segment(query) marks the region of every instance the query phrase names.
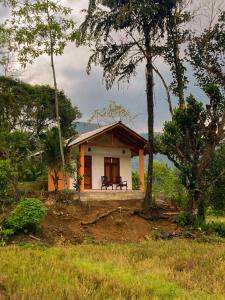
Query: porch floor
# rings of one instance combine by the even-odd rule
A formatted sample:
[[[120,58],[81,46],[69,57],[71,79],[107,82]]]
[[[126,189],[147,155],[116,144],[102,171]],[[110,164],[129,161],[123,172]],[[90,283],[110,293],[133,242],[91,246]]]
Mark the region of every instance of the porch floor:
[[[144,192],[137,190],[113,190],[109,189],[107,190],[86,190],[83,192],[81,192],[80,197],[81,201],[110,201],[129,200],[143,200],[144,198]],[[75,193],[75,199],[77,195]]]

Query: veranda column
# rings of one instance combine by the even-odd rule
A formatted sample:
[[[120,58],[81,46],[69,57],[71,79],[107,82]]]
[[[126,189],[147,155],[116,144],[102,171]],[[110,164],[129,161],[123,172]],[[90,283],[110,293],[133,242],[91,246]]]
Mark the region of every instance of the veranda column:
[[[83,177],[82,178],[80,190],[82,192],[84,192],[84,145],[80,145],[79,149],[80,155],[80,162],[79,175]]]
[[[141,149],[139,151],[139,169],[140,185],[140,189],[143,193],[144,191],[145,186],[144,179],[144,151],[145,150]]]

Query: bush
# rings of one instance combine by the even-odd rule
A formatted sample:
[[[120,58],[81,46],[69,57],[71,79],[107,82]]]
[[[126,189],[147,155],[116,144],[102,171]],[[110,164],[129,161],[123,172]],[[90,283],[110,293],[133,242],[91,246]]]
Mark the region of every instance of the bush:
[[[140,188],[140,180],[138,172],[134,171],[132,173],[132,189],[135,190],[139,190]]]
[[[7,242],[10,236],[12,236],[14,233],[15,232],[11,229],[4,229],[0,224],[0,246],[5,246],[5,245]]]
[[[221,237],[225,237],[225,224],[223,223],[212,222],[208,224],[204,224],[202,227],[202,229],[208,233],[214,233]]]
[[[184,212],[179,213],[176,218],[176,220],[177,224],[178,224],[183,227],[188,226],[198,227],[202,224],[201,223],[197,218],[197,216],[194,216],[187,212],[183,211]]]
[[[189,216],[186,212],[182,212],[178,214],[176,218],[177,225],[178,224],[183,227],[184,227],[190,224],[189,221]]]
[[[161,192],[175,205],[184,209],[186,207],[188,199],[188,195],[187,191],[180,181],[180,174],[179,174],[177,169],[170,169],[165,163],[157,161],[154,161],[153,168],[153,192]]]
[[[23,200],[14,208],[14,209],[9,216],[6,221],[6,227],[10,229],[14,230],[15,233],[19,231],[35,231],[39,228],[41,223],[46,215],[47,211],[47,209],[39,199],[33,198],[27,198]]]

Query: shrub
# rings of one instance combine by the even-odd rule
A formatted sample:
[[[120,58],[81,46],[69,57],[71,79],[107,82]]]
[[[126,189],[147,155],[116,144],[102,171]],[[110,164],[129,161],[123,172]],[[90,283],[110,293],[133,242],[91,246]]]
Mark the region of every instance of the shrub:
[[[218,210],[210,206],[210,207],[207,208],[206,213],[207,216],[215,216],[220,217],[218,216],[225,217],[225,211],[223,210]]]
[[[221,237],[225,237],[225,224],[223,223],[212,222],[208,224],[204,224],[202,227],[203,230],[209,233],[215,233],[219,236]]]
[[[176,218],[176,220],[177,224],[178,224],[183,227],[188,225],[189,224],[188,221],[189,221],[188,218],[188,214],[186,212],[182,212],[178,214]]]
[[[62,190],[64,191],[60,191],[55,194],[55,201],[59,203],[69,203],[73,202],[75,193],[74,191],[66,190]]]
[[[5,245],[7,242],[9,237],[13,235],[14,233],[15,232],[11,229],[4,229],[0,224],[0,246],[5,246]]]
[[[139,190],[140,188],[140,180],[138,172],[134,171],[132,173],[132,189],[135,190]]]
[[[183,227],[187,226],[191,226],[198,227],[200,225],[198,220],[197,217],[196,217],[192,215],[187,212],[183,211],[184,212],[179,213],[176,218],[176,220],[177,224],[178,224]]]
[[[39,199],[33,198],[27,198],[23,200],[14,208],[14,209],[11,213],[6,221],[6,227],[15,231],[13,232],[24,231],[36,231],[39,227],[47,212],[47,209]]]
[[[170,169],[165,163],[157,161],[154,161],[153,168],[153,192],[163,192],[166,197],[175,205],[184,209],[186,207],[188,199],[188,195],[187,191],[182,184],[180,178],[180,174],[179,174],[177,169]]]

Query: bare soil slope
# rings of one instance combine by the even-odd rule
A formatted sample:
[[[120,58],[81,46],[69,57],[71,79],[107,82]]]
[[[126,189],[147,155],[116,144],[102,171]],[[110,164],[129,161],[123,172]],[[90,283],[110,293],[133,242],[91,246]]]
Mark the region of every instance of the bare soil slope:
[[[41,232],[35,235],[41,241],[45,243],[52,244],[78,243],[87,242],[102,242],[106,241],[127,242],[134,242],[143,241],[153,234],[155,230],[165,232],[169,235],[177,235],[179,232],[179,227],[173,222],[171,222],[171,217],[176,213],[175,209],[163,203],[161,203],[163,213],[159,219],[155,221],[148,221],[136,215],[135,211],[141,207],[140,201],[99,201],[88,203],[66,204],[54,204],[50,199],[45,203],[48,208],[48,214],[44,221]],[[20,240],[34,240],[34,237],[25,235],[20,235],[15,239]]]

